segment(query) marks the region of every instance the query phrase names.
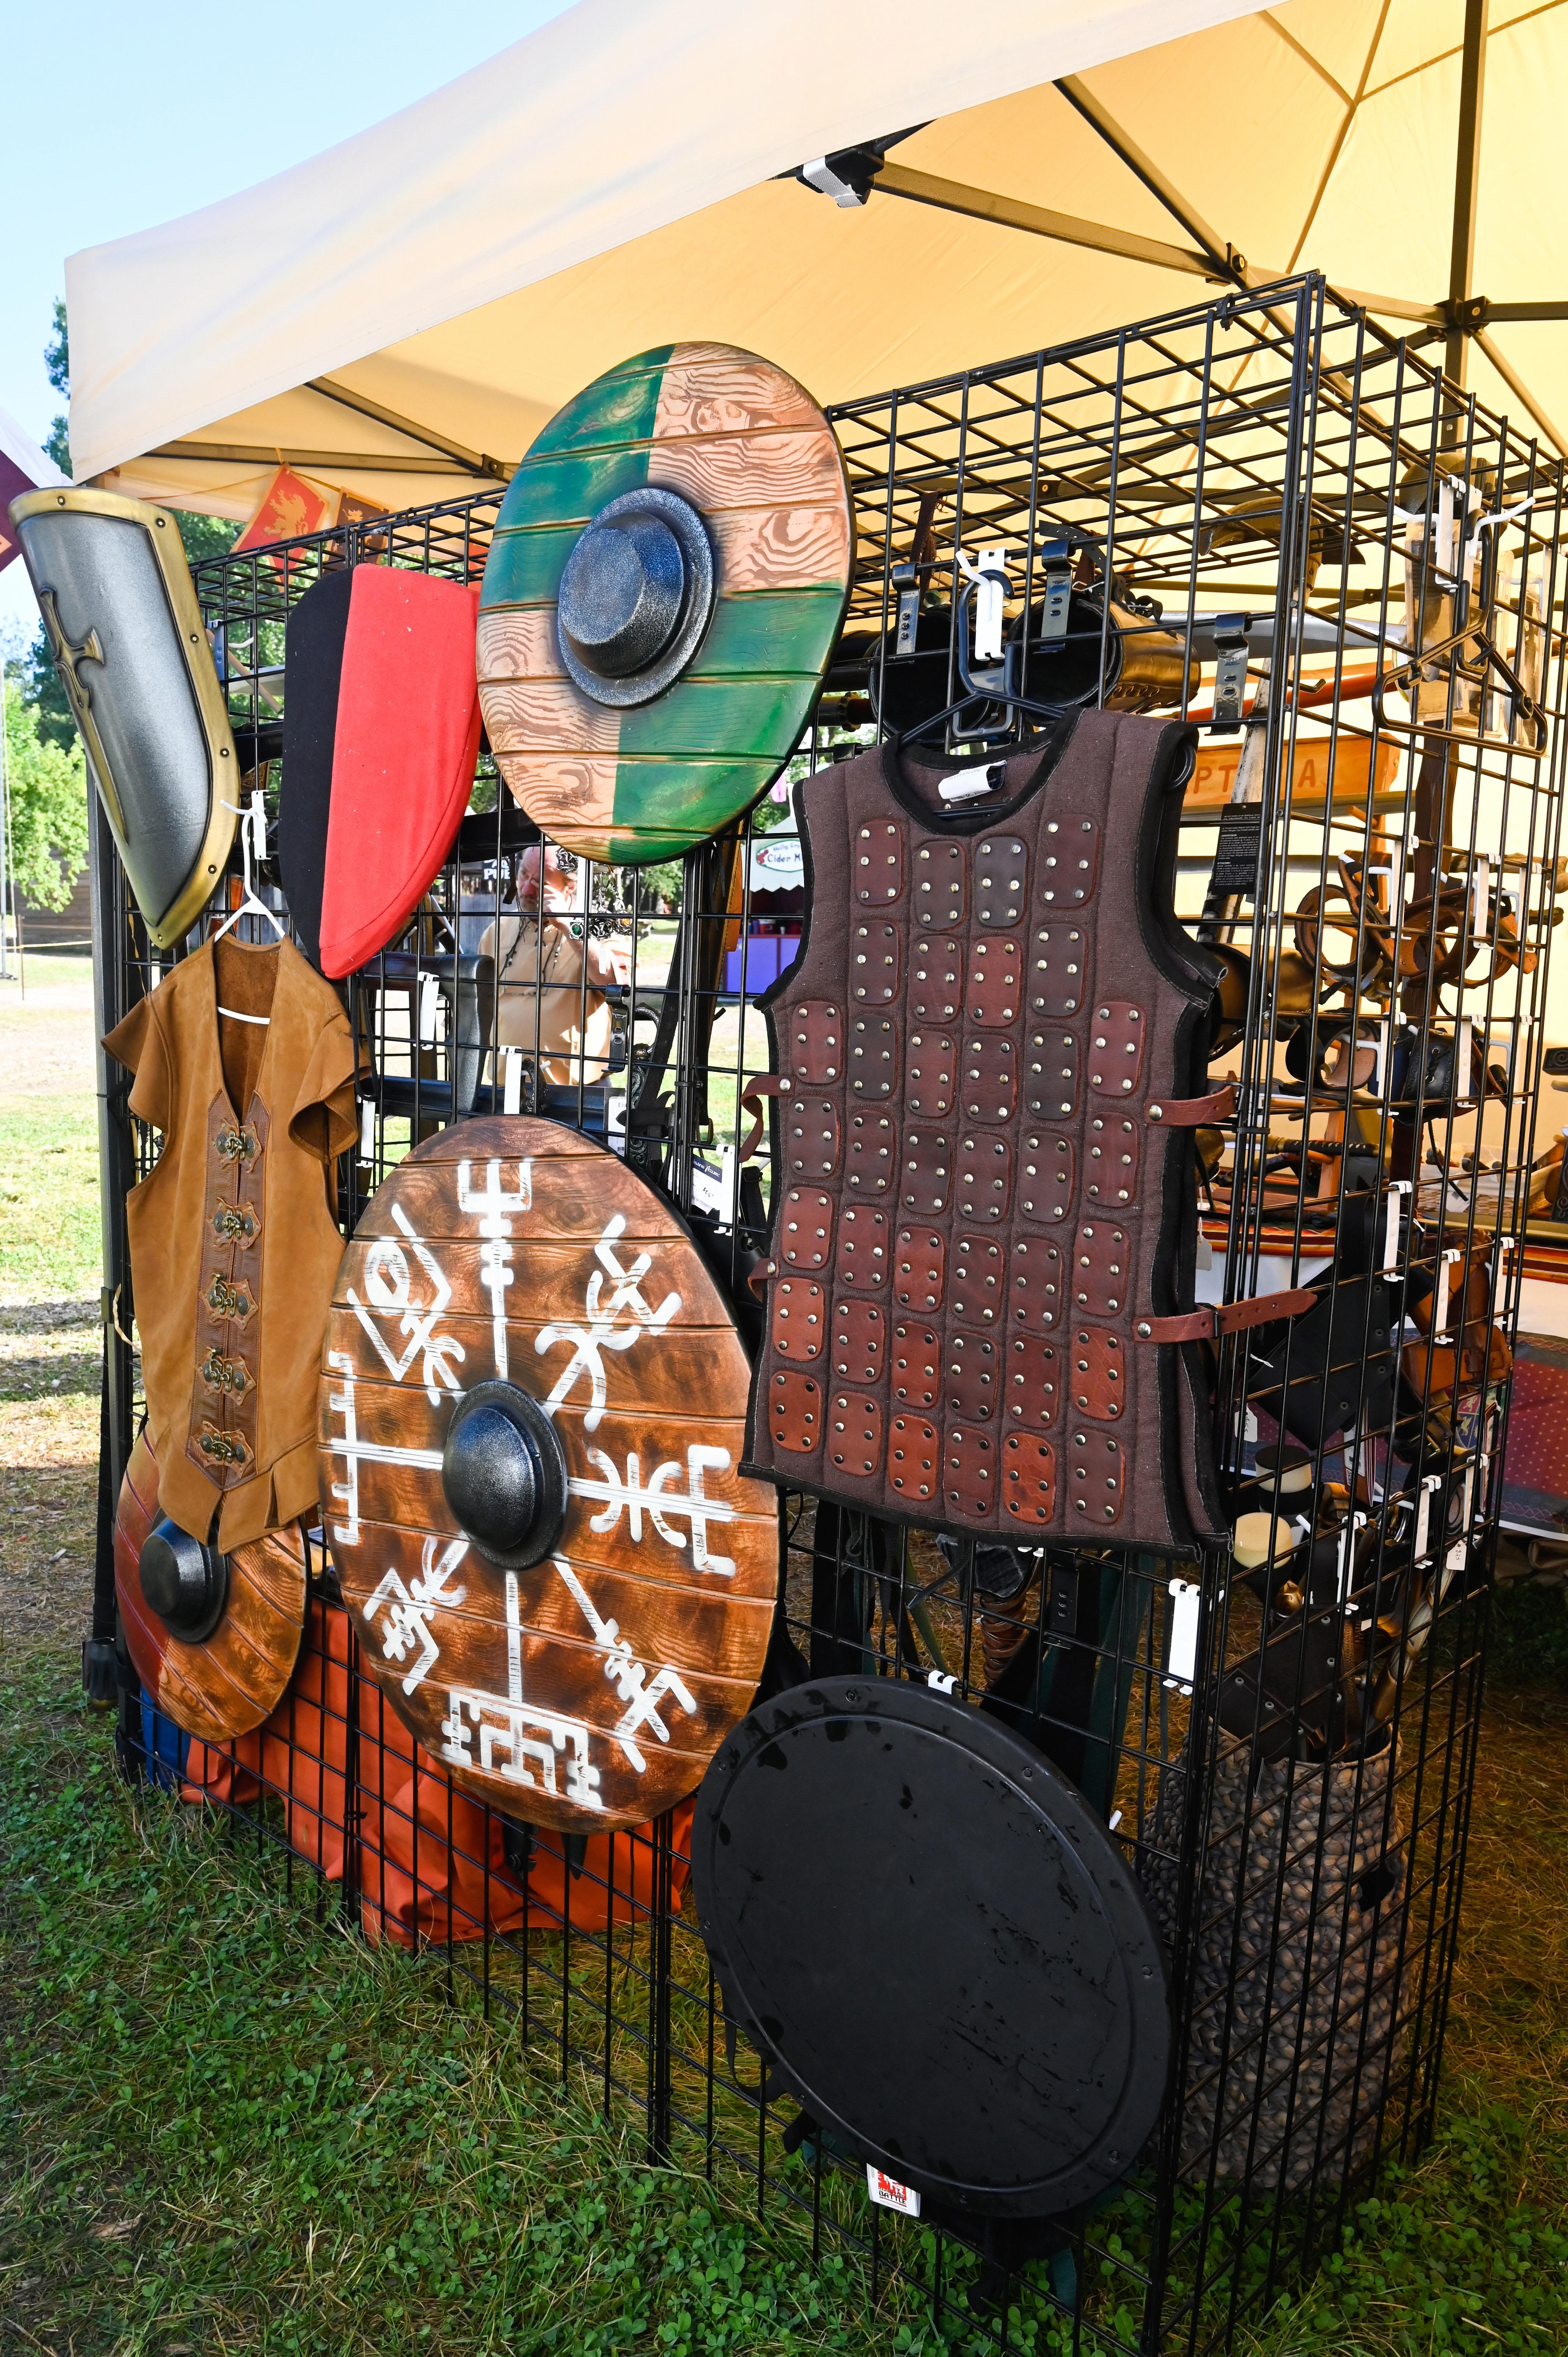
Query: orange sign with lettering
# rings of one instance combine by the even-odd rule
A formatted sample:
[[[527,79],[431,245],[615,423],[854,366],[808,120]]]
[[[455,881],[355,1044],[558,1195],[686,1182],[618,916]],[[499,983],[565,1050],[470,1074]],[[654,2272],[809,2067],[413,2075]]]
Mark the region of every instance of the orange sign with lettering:
[[[1340,737],[1337,744],[1327,737],[1297,742],[1292,760],[1292,802],[1322,804],[1328,791],[1330,755],[1333,759],[1333,790],[1336,805],[1365,802],[1372,775],[1370,738]],[[1222,808],[1231,798],[1243,742],[1240,737],[1230,741],[1199,740],[1195,770],[1183,797],[1185,813]],[[1399,767],[1400,748],[1391,743],[1379,746],[1373,792],[1383,792],[1394,787]]]

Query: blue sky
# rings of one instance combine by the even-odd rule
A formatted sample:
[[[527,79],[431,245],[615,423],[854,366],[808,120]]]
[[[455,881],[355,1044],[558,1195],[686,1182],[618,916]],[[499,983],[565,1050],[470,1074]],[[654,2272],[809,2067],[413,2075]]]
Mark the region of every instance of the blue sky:
[[[10,224],[0,270],[0,404],[39,442],[58,407],[41,358],[69,253],[139,231],[229,195],[372,124],[497,53],[564,9],[563,0],[270,0],[260,11],[222,11],[180,0],[73,0],[63,9],[31,3],[8,9],[0,62],[0,218]],[[24,567],[18,560],[0,574],[0,642],[37,623]]]

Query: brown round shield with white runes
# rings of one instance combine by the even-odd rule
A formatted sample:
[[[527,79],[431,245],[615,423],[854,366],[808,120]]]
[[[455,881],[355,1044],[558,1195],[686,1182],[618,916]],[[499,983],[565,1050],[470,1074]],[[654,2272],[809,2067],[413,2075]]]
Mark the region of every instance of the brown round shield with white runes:
[[[560,1125],[510,1116],[456,1123],[413,1151],[372,1198],[340,1266],[324,1351],[318,1431],[323,1523],[368,1668],[417,1738],[463,1788],[520,1821],[580,1833],[643,1824],[695,1788],[712,1754],[752,1703],[768,1643],[779,1577],[776,1491],[738,1474],[750,1370],[730,1313],[678,1216],[615,1156]]]

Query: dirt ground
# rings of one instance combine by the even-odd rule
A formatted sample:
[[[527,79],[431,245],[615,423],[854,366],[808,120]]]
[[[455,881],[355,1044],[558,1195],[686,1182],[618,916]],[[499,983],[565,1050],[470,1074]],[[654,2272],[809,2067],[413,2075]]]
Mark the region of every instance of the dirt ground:
[[[0,1104],[11,1098],[90,1092],[95,1088],[92,1017],[91,963],[85,957],[33,953],[26,959],[25,979],[0,981]]]

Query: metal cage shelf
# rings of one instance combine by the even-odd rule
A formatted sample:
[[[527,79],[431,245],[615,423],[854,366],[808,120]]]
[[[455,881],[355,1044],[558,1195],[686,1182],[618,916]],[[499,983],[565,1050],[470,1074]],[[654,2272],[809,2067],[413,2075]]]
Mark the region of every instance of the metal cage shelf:
[[[961,689],[969,567],[1001,567],[1006,679],[1062,707],[1101,701],[1198,722],[1178,879],[1184,920],[1229,954],[1235,986],[1212,1073],[1236,1082],[1236,1115],[1203,1137],[1206,1298],[1306,1282],[1368,1237],[1360,1290],[1333,1338],[1358,1400],[1312,1451],[1310,1508],[1340,1547],[1332,1695],[1297,1670],[1295,1756],[1267,1758],[1264,1681],[1240,1720],[1227,1690],[1279,1635],[1282,1594],[1225,1548],[1180,1565],[1112,1550],[976,1551],[786,1493],[779,1503],[782,1602],[770,1674],[940,1678],[1038,1744],[1108,1819],[1170,1944],[1179,2061],[1160,2133],[1112,2199],[1086,2217],[934,2238],[867,2205],[862,2181],[726,2058],[723,2010],[684,1892],[682,1812],[585,1860],[449,1794],[445,1828],[415,1803],[412,1746],[359,1671],[359,1642],[318,1556],[309,1642],[288,1704],[262,1736],[186,1762],[185,1777],[377,1935],[418,1943],[452,1981],[520,2015],[543,2067],[584,2069],[644,2116],[649,2154],[723,2173],[925,2286],[937,2310],[1004,2350],[1025,2325],[1087,2351],[1213,2350],[1317,2260],[1380,2157],[1419,2146],[1434,2115],[1460,1903],[1521,1239],[1555,1174],[1534,1167],[1548,949],[1562,883],[1563,473],[1556,462],[1307,276],[836,409],[858,533],[850,614],[793,779],[939,714]],[[585,984],[569,1048],[521,1058],[498,1048],[496,957],[512,864],[536,834],[482,757],[458,843],[405,937],[349,979],[346,1003],[368,1058],[359,1157],[344,1157],[343,1232],[411,1143],[478,1110],[534,1109],[611,1144],[686,1213],[748,1335],[773,1185],[766,1156],[744,1159],[743,1082],[768,1063],[759,996],[787,961],[799,907],[761,894],[757,848],[792,832],[777,798],[670,870],[580,869],[579,922],[618,931],[632,963],[605,1049],[587,1050]],[[479,579],[500,495],[491,491],[199,566],[197,581],[246,770],[272,801],[282,755],[284,622],[324,570],[371,562]],[[1288,1521],[1302,1509],[1279,1422],[1293,1368],[1244,1333],[1217,1350],[1216,1424],[1236,1501]],[[158,979],[102,826],[93,833],[101,1029]],[[104,1067],[106,1290],[129,1331],[124,1194],[156,1150]],[[1370,1412],[1363,1361],[1380,1286],[1401,1375],[1392,1409]],[[111,1328],[113,1481],[130,1448],[136,1371]],[[1018,728],[999,699],[930,742],[1005,747]],[[134,1707],[124,1755],[145,1758]]]

